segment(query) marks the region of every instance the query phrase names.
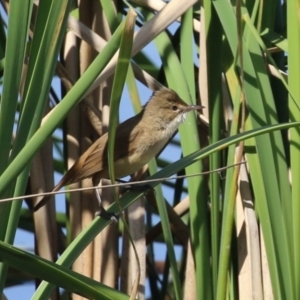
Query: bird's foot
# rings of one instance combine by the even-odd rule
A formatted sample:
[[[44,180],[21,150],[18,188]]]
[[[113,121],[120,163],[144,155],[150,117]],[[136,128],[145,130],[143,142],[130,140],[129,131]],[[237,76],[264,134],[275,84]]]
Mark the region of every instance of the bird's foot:
[[[114,222],[118,222],[118,215],[114,213],[106,211],[102,206],[101,209],[95,213],[96,218],[98,216],[103,218],[107,220],[110,220]]]

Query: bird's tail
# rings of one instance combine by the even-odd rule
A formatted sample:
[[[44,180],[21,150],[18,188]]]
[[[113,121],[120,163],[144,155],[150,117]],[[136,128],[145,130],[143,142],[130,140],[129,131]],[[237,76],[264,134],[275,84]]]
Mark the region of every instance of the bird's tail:
[[[52,195],[47,195],[41,199],[33,208],[33,210],[34,212],[38,210],[43,206],[50,200]],[[60,190],[61,187],[58,187],[58,184],[57,187],[56,185],[52,191],[53,192]]]
[[[54,192],[59,191],[62,187],[67,185],[71,183],[71,181],[67,173],[59,182],[53,189],[52,192]],[[52,195],[47,195],[38,202],[33,208],[33,210],[34,212],[38,210],[43,206],[50,200]]]

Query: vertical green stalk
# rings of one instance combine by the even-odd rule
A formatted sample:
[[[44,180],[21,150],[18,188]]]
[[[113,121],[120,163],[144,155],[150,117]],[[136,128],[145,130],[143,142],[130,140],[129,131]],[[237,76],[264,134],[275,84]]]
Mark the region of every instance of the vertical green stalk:
[[[226,171],[226,180],[224,190],[222,219],[221,234],[219,257],[218,276],[216,292],[216,299],[225,299],[226,293],[229,293],[229,286],[233,287],[236,278],[230,277],[230,283],[228,283],[229,265],[232,241],[232,234],[234,216],[234,212],[236,200],[237,178],[239,168],[231,168]],[[233,102],[234,108],[230,132],[230,136],[233,136],[237,134],[239,130],[240,121],[241,97],[241,90],[239,85],[239,81],[235,74],[234,64],[227,70],[226,75],[227,81],[231,83],[229,89]],[[228,150],[227,161],[227,165],[231,165],[235,163],[235,157],[236,145],[231,145]]]
[[[226,176],[232,180],[226,182],[228,187],[228,193],[225,200],[224,206],[224,218],[222,224],[222,241],[220,251],[222,257],[220,258],[219,271],[217,275],[218,276],[217,287],[215,291],[217,300],[226,300],[226,293],[230,293],[228,291],[229,284],[227,278],[229,270],[229,262],[231,249],[232,237],[233,219],[235,208],[235,203],[237,191],[237,181],[239,173],[240,168],[235,166],[234,170],[230,170]],[[235,150],[231,147],[232,152]]]
[[[300,153],[299,149],[300,145],[300,128],[294,128],[290,130],[290,143],[292,182],[292,201],[293,209],[292,209],[294,236],[294,259],[293,263],[294,269],[294,273],[295,299],[300,299],[300,221],[300,187],[299,183],[300,175]],[[287,20],[288,34],[288,58],[289,86],[292,92],[299,105],[300,93],[300,66],[299,61],[300,57],[299,53],[300,45],[300,29],[299,6],[299,0],[291,0],[287,2],[288,16]],[[289,102],[290,116],[291,120],[300,120],[300,112],[296,105],[289,95]]]
[[[19,88],[21,80],[22,71],[25,54],[27,35],[32,8],[32,1],[28,0],[20,5],[19,1],[10,1],[10,12],[8,21],[7,40],[5,56],[5,67],[4,74],[3,91],[1,99],[0,112],[0,157],[0,174],[2,174],[8,164],[13,134],[13,129],[19,93]],[[0,235],[1,239],[5,238],[7,227],[7,223],[10,215],[11,203],[0,203]],[[0,291],[2,292],[5,282],[7,269],[7,265],[1,262],[0,267]],[[12,184],[7,189],[0,194],[2,196],[11,194],[12,190]]]
[[[208,84],[209,106],[209,130],[210,142],[213,143],[220,139],[220,132],[222,124],[222,95],[221,80],[222,38],[222,29],[217,15],[215,11],[212,7],[211,1],[204,1],[205,15],[205,22],[207,41],[206,40],[207,56]],[[220,177],[218,173],[210,174],[211,215],[211,229],[212,251],[212,268],[213,290],[213,297],[215,297],[217,286],[220,237]],[[220,167],[220,153],[216,152],[210,156],[210,167],[212,170]]]

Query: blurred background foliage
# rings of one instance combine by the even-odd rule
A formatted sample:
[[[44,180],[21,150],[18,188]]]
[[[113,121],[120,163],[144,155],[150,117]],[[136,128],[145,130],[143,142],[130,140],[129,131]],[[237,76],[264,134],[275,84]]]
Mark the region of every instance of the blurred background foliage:
[[[174,0],[170,1],[152,0],[100,0],[62,1],[2,0],[0,12],[0,74],[1,78],[0,127],[0,199],[30,196],[24,200],[0,201],[0,287],[5,300],[6,287],[21,287],[28,281],[37,287],[31,299],[125,299],[137,297],[147,299],[300,299],[300,191],[299,110],[300,88],[300,34],[299,1],[219,0]],[[190,114],[175,137],[159,157],[152,160],[144,169],[147,175],[135,174],[131,180],[168,177],[172,175],[199,175],[191,177],[149,184],[156,189],[145,196],[140,192],[129,192],[119,197],[126,222],[113,223],[95,216],[97,205],[93,190],[86,190],[57,197],[57,202],[51,201],[37,213],[32,214],[32,207],[41,197],[29,195],[50,191],[54,183],[97,138],[110,129],[109,116],[123,120],[138,112],[154,90],[162,85],[175,90],[185,102],[205,105],[201,115]],[[13,245],[16,233],[20,228],[34,234],[34,244],[25,249]],[[103,205],[113,211],[118,211],[113,194],[109,189],[102,189]],[[84,180],[71,188],[92,187],[91,180]],[[230,168],[203,174],[223,167]],[[110,183],[103,179],[102,186]]]

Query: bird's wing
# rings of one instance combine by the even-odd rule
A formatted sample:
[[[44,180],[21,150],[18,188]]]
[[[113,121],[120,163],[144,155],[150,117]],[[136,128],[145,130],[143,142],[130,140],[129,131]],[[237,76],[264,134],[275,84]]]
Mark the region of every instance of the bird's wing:
[[[70,172],[72,168],[76,174],[72,181],[75,182],[79,181],[85,178],[91,177],[95,173],[99,172],[105,168],[105,160],[107,160],[106,147],[108,138],[108,134],[104,134],[89,147],[78,159],[72,167],[68,172]]]
[[[91,176],[103,170],[107,169],[108,165],[107,150],[108,139],[108,135],[106,134],[101,137],[92,145],[81,156],[76,162],[72,168],[76,168],[76,177],[71,182],[75,182]],[[136,124],[135,119],[129,119],[120,125],[123,125],[118,127],[116,132],[115,147],[115,154],[114,161],[126,157],[131,153],[135,151],[135,147],[132,142],[135,139],[142,133],[141,129]],[[128,143],[124,142],[128,139]]]

